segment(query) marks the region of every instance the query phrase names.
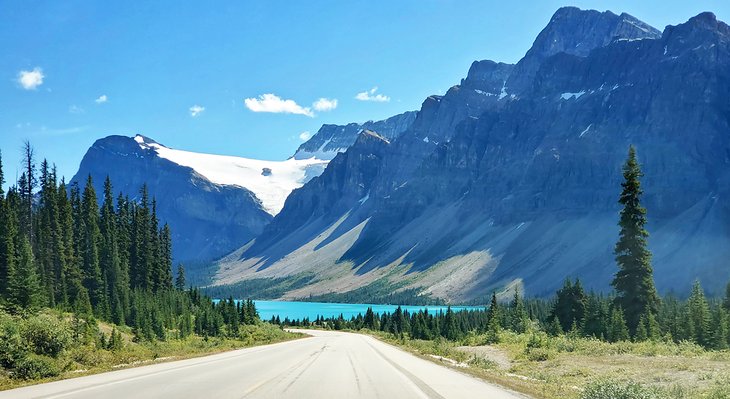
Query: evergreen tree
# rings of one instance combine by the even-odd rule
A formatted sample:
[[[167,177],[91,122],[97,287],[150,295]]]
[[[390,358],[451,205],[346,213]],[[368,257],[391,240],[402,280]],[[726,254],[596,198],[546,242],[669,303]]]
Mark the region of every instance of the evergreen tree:
[[[173,288],[172,279],[172,240],[170,226],[166,223],[161,230],[159,238],[159,243],[160,247],[159,252],[159,260],[157,265],[158,269],[158,277],[157,288],[165,290]]]
[[[81,255],[82,261],[83,283],[89,293],[92,307],[94,311],[95,315],[103,317],[108,314],[108,305],[106,301],[106,290],[103,283],[103,279],[100,266],[99,251],[101,236],[99,225],[99,213],[96,193],[95,192],[91,175],[89,175],[83,192],[83,196],[81,202],[81,221],[82,228]]]
[[[586,295],[578,279],[574,284],[567,278],[564,285],[557,293],[557,298],[551,314],[551,318],[557,318],[561,325],[562,331],[570,331],[573,325],[581,323],[584,321],[586,310]]]
[[[515,332],[519,333],[523,333],[527,330],[529,323],[529,317],[527,312],[525,308],[524,302],[520,294],[519,290],[516,290],[514,296],[513,301],[511,305],[510,324],[510,328]]]
[[[19,220],[22,227],[22,231],[28,239],[31,246],[35,243],[34,231],[33,227],[34,225],[32,216],[33,212],[34,190],[37,183],[35,158],[34,149],[27,140],[23,145],[23,171],[19,183],[19,191],[22,204],[18,210]]]
[[[636,150],[632,145],[629,149],[628,158],[623,168],[624,181],[622,185],[623,189],[619,201],[623,206],[619,222],[620,230],[619,239],[615,247],[616,261],[619,269],[612,283],[617,292],[616,303],[623,311],[630,331],[635,331],[642,314],[657,312],[659,303],[658,295],[655,288],[651,263],[651,254],[647,247],[647,241],[648,233],[645,229],[646,219],[646,209],[641,206],[640,199],[643,192],[640,185],[640,179],[642,175],[636,156]]]
[[[710,346],[710,325],[711,317],[709,305],[706,299],[702,288],[699,281],[695,281],[687,306],[688,314],[685,316],[691,321],[693,336],[689,337],[697,343],[704,346]]]
[[[501,330],[501,320],[502,316],[501,312],[500,307],[497,300],[496,293],[493,293],[490,303],[490,306],[487,315],[487,324],[486,329],[487,339],[486,337],[488,343],[499,343],[499,334]]]
[[[27,237],[22,234],[20,241],[18,263],[9,277],[9,292],[8,299],[11,306],[17,311],[37,309],[41,304],[42,299],[41,290],[31,246]]]
[[[583,324],[583,335],[598,338],[602,338],[606,336],[606,331],[607,321],[609,314],[608,307],[605,300],[595,294],[590,294],[586,302],[586,307],[585,316]]]
[[[709,345],[710,348],[716,350],[723,350],[728,348],[728,336],[730,333],[730,329],[728,325],[728,318],[727,314],[723,308],[719,306],[716,306],[713,311],[712,322],[712,330]]]
[[[9,200],[5,200],[3,189],[4,181],[2,169],[2,162],[0,157],[0,298],[7,298],[9,293],[8,291],[10,275],[14,272],[15,264],[15,238],[17,234],[17,218]],[[12,196],[11,192],[8,196]]]
[[[183,264],[179,264],[177,269],[177,273],[175,281],[175,286],[177,289],[182,291],[185,290],[186,284],[185,270]]]
[[[625,341],[629,339],[629,332],[624,316],[622,309],[616,306],[611,313],[610,323],[608,327],[607,337],[610,342],[614,342]]]

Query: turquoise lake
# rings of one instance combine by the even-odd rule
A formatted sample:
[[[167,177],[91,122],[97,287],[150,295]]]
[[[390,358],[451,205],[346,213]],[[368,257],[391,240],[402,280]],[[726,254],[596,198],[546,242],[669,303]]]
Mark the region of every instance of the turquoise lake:
[[[254,302],[262,320],[269,320],[273,317],[278,316],[282,320],[287,317],[292,320],[307,318],[314,320],[317,316],[332,317],[336,317],[342,314],[347,320],[360,313],[364,314],[368,307],[372,307],[375,313],[393,312],[398,305],[351,304],[339,303],[300,302],[280,301],[268,301],[258,300]],[[436,313],[440,311],[446,311],[447,306],[400,306],[405,310],[411,312],[415,312],[426,309],[430,312]],[[452,311],[483,309],[483,307],[465,306],[452,306]]]

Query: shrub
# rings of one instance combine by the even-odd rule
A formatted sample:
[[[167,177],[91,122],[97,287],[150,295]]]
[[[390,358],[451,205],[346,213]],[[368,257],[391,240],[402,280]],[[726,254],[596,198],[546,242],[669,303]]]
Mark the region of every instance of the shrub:
[[[624,382],[614,380],[604,379],[592,382],[586,387],[581,396],[581,399],[659,399],[662,397],[656,390],[645,387],[633,381]]]
[[[47,356],[32,354],[28,354],[27,356],[19,360],[16,364],[14,371],[16,377],[24,379],[36,379],[60,375],[60,369],[54,359]]]
[[[5,314],[0,314],[0,366],[10,369],[14,367],[16,363],[26,355],[27,351],[20,333],[19,320]]]
[[[533,361],[538,361],[540,362],[549,360],[554,358],[556,354],[555,351],[547,348],[528,348],[525,350],[525,354],[528,360]]]
[[[72,341],[72,334],[70,326],[65,322],[49,315],[45,314],[42,314],[28,318],[22,328],[22,334],[30,349],[37,354],[56,357],[63,351],[68,348]]]

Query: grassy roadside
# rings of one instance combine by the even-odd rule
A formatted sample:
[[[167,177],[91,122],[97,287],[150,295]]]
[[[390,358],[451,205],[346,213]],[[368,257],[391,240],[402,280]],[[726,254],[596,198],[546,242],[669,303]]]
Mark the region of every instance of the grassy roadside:
[[[643,342],[639,343],[625,342],[611,343],[571,336],[550,337],[543,333],[516,334],[511,332],[501,332],[499,343],[485,346],[485,336],[474,334],[459,342],[400,339],[390,334],[377,331],[359,331],[406,350],[420,357],[480,378],[531,397],[547,399],[665,399],[730,399],[730,351],[707,351],[696,345],[688,343]]]
[[[206,338],[194,335],[181,339],[170,338],[164,341],[134,341],[132,332],[128,328],[116,326],[101,322],[97,323],[99,335],[111,336],[112,331],[117,331],[121,337],[121,344],[112,349],[100,344],[99,340],[67,340],[62,336],[67,333],[64,328],[69,321],[68,316],[54,311],[46,311],[36,316],[47,328],[39,328],[26,320],[8,319],[0,320],[6,323],[0,331],[0,359],[4,364],[12,360],[17,366],[13,370],[0,365],[0,391],[24,386],[169,361],[198,357],[243,348],[280,342],[299,338],[303,335],[284,331],[280,327],[262,322],[252,325],[242,325],[236,337],[224,337]],[[38,354],[37,344],[41,340],[44,344],[44,354]],[[20,333],[16,336],[9,336],[7,330],[17,328]],[[46,353],[55,346],[58,350],[53,353]]]

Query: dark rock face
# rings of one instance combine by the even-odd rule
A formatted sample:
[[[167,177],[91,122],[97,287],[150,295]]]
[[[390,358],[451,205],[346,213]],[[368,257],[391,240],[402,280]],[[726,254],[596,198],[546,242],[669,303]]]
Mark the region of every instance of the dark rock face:
[[[537,71],[544,60],[554,55],[562,53],[582,57],[587,56],[592,50],[602,47],[613,41],[623,40],[655,39],[661,36],[661,32],[628,14],[617,15],[609,11],[601,13],[594,10],[583,10],[573,7],[563,7],[555,13],[546,28],[541,31],[534,43],[523,59],[519,61],[515,68],[515,72],[507,83],[508,91],[517,94],[528,89]]]
[[[487,250],[496,261],[475,277],[477,284],[454,296],[471,299],[520,281],[528,295],[549,295],[569,276],[582,278],[589,287],[606,290],[615,270],[612,248],[617,236],[618,196],[622,179],[621,167],[630,144],[636,145],[645,174],[643,181],[657,284],[661,291],[687,292],[691,281],[698,277],[709,291],[719,293],[730,276],[727,266],[730,250],[730,28],[709,13],[702,14],[661,33],[628,15],[565,8],[558,11],[523,59],[515,66],[485,61],[472,64],[468,77],[443,96],[428,97],[410,128],[386,146],[360,140],[332,161],[323,175],[292,193],[283,210],[260,237],[252,254],[266,257],[267,246],[313,220],[346,218],[369,223],[341,259],[370,271],[397,261],[415,272],[426,271],[443,261],[456,268],[460,255]]]
[[[417,112],[411,111],[391,117],[385,120],[377,121],[370,121],[363,123],[352,123],[345,125],[324,124],[314,136],[300,146],[294,155],[294,159],[305,159],[314,156],[320,159],[333,159],[339,152],[343,152],[348,148],[354,144],[360,132],[364,130],[370,130],[387,139],[394,139],[409,128],[415,119]]]
[[[250,191],[240,187],[214,184],[190,168],[179,165],[158,156],[153,149],[141,147],[133,138],[122,136],[110,136],[96,141],[83,158],[79,170],[70,182],[84,186],[90,173],[98,196],[102,198],[104,180],[108,174],[114,186],[115,198],[120,191],[132,199],[137,198],[143,184],[147,184],[150,197],[157,199],[157,210],[160,221],[170,225],[173,235],[173,251],[176,261],[209,261],[224,255],[259,234],[273,217],[262,209],[260,202]]]

